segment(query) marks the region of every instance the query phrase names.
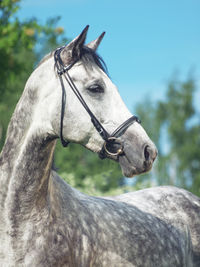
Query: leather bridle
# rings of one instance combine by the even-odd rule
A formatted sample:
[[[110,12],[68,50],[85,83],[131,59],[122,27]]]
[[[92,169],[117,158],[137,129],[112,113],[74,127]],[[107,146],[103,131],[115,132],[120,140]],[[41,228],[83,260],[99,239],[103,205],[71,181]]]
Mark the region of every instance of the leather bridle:
[[[104,143],[100,153],[99,154],[100,158],[104,158],[107,156],[112,156],[110,157],[118,156],[124,153],[123,149],[123,145],[121,141],[118,137],[119,137],[126,131],[129,126],[135,122],[141,123],[137,116],[133,116],[128,119],[124,122],[111,134],[109,134],[90,109],[83,98],[78,89],[74,83],[68,72],[73,66],[77,61],[73,62],[73,63],[66,66],[64,65],[59,53],[65,48],[61,47],[56,50],[54,54],[55,65],[60,80],[62,91],[62,103],[61,108],[60,131],[60,137],[62,145],[65,147],[70,143],[64,140],[63,135],[63,123],[66,101],[66,93],[63,80],[63,75],[66,80],[74,93],[77,97],[82,105],[88,113],[95,128],[98,132],[104,141]]]

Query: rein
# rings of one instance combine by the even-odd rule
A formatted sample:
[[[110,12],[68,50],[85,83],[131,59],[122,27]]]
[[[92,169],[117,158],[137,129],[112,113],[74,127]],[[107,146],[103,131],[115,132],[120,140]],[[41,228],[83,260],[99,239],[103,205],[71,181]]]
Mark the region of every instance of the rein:
[[[65,147],[71,142],[65,141],[63,137],[63,123],[66,101],[66,91],[64,86],[63,75],[74,93],[78,99],[89,115],[94,126],[104,141],[105,141],[101,150],[99,154],[100,158],[103,159],[108,155],[113,156],[117,156],[123,153],[123,146],[122,142],[118,139],[127,129],[131,125],[135,122],[141,123],[137,116],[133,116],[124,122],[111,134],[109,134],[93,113],[88,106],[70,76],[68,72],[73,66],[77,61],[74,62],[66,66],[64,65],[59,53],[65,48],[61,47],[56,50],[54,54],[55,66],[57,69],[57,73],[59,77],[62,90],[62,103],[61,107],[60,130],[60,137],[62,145]]]

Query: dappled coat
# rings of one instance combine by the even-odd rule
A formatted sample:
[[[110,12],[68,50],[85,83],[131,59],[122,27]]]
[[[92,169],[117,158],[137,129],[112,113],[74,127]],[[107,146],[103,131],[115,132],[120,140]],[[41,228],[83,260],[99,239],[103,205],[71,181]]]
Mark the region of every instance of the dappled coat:
[[[123,174],[129,177],[150,170],[157,154],[157,150],[138,121],[134,120],[112,141],[102,137],[101,131],[104,127],[110,133],[116,132],[119,126],[128,121],[131,116],[120,97],[116,88],[106,74],[98,57],[95,52],[103,35],[85,47],[84,44],[88,27],[86,27],[81,34],[61,50],[60,61],[64,67],[72,64],[71,69],[67,68],[60,74],[55,71],[54,52],[47,56],[29,78],[9,125],[6,142],[0,155],[0,267],[47,267],[52,266],[85,267],[89,266],[100,267],[200,267],[200,199],[188,192],[181,189],[170,187],[159,187],[126,194],[113,198],[100,198],[88,196],[79,192],[63,181],[52,168],[53,155],[57,139],[78,143],[95,152],[101,153],[103,148],[106,156],[120,163]],[[99,130],[93,124],[89,115],[74,94],[70,87],[70,82],[60,78],[66,71],[74,83],[103,128]]]

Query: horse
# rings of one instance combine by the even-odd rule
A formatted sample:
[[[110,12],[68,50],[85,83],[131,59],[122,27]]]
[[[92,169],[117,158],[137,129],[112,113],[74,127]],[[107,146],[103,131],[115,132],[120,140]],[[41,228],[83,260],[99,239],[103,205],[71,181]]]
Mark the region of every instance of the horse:
[[[21,97],[12,116],[7,132],[7,137],[0,156],[0,266],[5,267],[21,266],[30,267],[48,267],[52,266],[85,267],[94,266],[133,267],[171,267],[200,266],[200,199],[185,190],[167,186],[146,189],[113,197],[97,197],[89,196],[80,192],[62,180],[52,167],[55,145],[59,138],[65,147],[70,142],[77,143],[98,154],[102,158],[106,157],[116,161],[120,164],[123,175],[130,177],[150,170],[157,155],[157,149],[146,133],[137,117],[131,115],[121,98],[117,89],[108,76],[104,63],[96,51],[103,38],[104,33],[92,42],[85,44],[88,26],[78,36],[67,45],[57,49],[46,56],[39,64],[28,79]]]

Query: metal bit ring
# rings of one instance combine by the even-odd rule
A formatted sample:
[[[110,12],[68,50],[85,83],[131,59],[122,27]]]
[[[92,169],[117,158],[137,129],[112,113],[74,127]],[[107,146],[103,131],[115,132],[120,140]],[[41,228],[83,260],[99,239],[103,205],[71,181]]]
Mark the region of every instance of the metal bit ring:
[[[107,154],[113,156],[117,156],[121,154],[123,154],[123,146],[120,140],[115,137],[109,137],[108,139],[104,144],[104,149]],[[120,144],[120,148],[114,153],[115,152],[110,152],[108,148],[107,147],[107,146],[110,140],[110,142],[115,142],[117,139],[117,143]]]

